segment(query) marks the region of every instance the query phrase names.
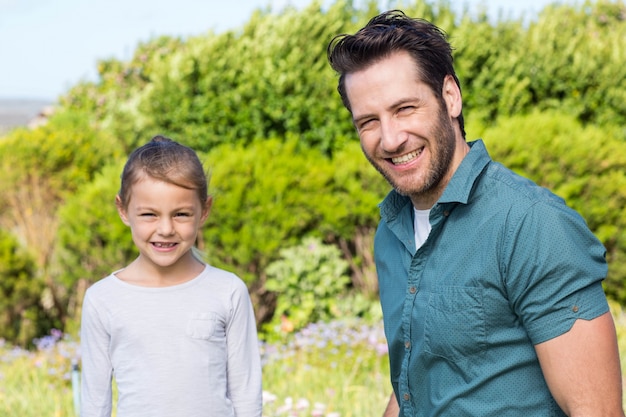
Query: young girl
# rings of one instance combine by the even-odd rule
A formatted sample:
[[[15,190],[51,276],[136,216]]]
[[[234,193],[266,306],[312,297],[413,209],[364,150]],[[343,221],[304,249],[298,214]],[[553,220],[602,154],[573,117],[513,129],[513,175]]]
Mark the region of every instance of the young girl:
[[[110,417],[112,412],[112,380],[114,376],[118,391],[117,417],[260,417],[262,409],[261,368],[253,309],[246,286],[236,275],[206,264],[194,255],[193,250],[199,229],[209,215],[212,199],[207,193],[207,179],[202,165],[194,151],[167,138],[158,136],[131,154],[124,168],[116,204],[121,219],[129,228],[140,254],[131,264],[92,285],[86,293],[83,306],[81,329],[82,374],[81,417]]]

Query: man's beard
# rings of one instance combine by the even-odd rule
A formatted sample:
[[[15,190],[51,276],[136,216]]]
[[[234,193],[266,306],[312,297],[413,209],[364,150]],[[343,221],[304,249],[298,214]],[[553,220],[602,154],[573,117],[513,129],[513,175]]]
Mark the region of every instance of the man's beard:
[[[435,139],[434,149],[432,141],[430,146],[431,158],[424,176],[419,179],[406,185],[403,185],[395,181],[392,174],[386,172],[384,167],[374,162],[372,157],[364,151],[365,156],[369,161],[399,194],[406,196],[414,196],[418,197],[430,193],[438,187],[449,170],[454,153],[456,137],[454,129],[451,123],[447,112],[444,107],[440,108],[438,114],[438,120],[430,137]]]

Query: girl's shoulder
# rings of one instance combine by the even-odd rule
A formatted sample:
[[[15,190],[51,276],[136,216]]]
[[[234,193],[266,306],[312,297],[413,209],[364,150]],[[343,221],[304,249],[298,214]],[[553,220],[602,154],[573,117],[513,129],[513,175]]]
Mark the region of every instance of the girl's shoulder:
[[[99,291],[103,289],[109,288],[116,285],[117,281],[120,281],[115,274],[120,271],[115,271],[110,274],[98,280],[90,285],[87,290],[91,292]]]
[[[244,281],[236,274],[230,271],[212,266],[206,263],[206,267],[201,276],[206,284],[213,286],[217,285],[224,286],[239,290],[244,289],[247,291],[247,287]]]

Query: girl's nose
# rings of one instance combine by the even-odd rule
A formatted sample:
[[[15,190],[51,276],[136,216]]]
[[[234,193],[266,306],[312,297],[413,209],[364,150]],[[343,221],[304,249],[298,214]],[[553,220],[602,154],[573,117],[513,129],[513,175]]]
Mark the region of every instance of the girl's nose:
[[[174,232],[173,222],[171,218],[167,217],[163,217],[159,222],[158,228],[157,231],[160,235],[165,236],[169,236],[173,234]]]

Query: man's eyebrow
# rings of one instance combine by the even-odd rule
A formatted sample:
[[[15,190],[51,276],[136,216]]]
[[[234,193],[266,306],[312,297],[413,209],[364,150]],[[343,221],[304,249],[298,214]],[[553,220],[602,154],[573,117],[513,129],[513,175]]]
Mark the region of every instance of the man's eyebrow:
[[[354,125],[358,125],[358,123],[364,120],[375,118],[377,117],[372,113],[370,113],[368,114],[361,115],[355,118],[353,116],[353,120],[352,120]]]

